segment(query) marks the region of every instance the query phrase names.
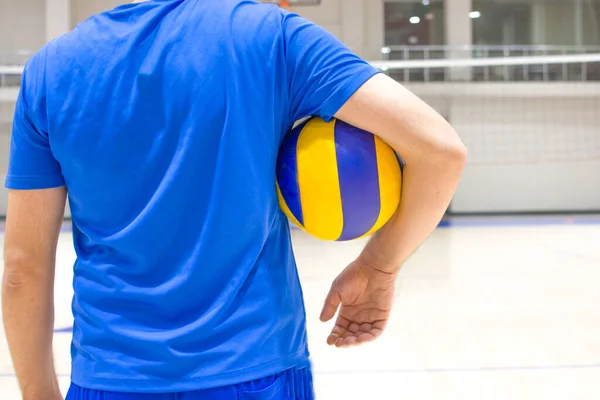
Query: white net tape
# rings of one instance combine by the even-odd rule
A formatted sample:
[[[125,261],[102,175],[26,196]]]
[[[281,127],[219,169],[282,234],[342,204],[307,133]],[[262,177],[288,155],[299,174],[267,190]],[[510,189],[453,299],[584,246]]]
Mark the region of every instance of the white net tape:
[[[370,63],[377,68],[386,70],[403,69],[449,68],[479,67],[508,66],[547,65],[589,63],[600,62],[600,54],[575,54],[577,55],[531,56],[499,57],[473,58],[445,59],[415,60],[395,60],[376,61]]]
[[[474,165],[505,166],[576,163],[600,161],[600,54],[581,54],[564,56],[542,56],[428,60],[380,61],[372,63],[396,79],[401,81],[446,117],[459,133],[469,150],[469,164]]]
[[[22,74],[23,68],[23,66],[4,66],[0,65],[0,75],[18,75]]]
[[[600,159],[600,54],[579,54],[563,56],[498,57],[403,61],[397,60],[375,61],[371,64],[385,71],[394,78],[400,80],[450,120],[469,148],[469,163],[480,165],[503,165],[577,162]],[[0,66],[0,81],[10,82],[9,87],[0,88],[0,100],[7,101],[16,99],[19,77],[22,71],[21,66]]]
[[[441,59],[419,60],[391,60],[371,61],[370,63],[377,68],[384,70],[423,69],[457,68],[507,66],[559,65],[563,65],[589,63],[600,63],[600,53],[596,54],[587,54],[536,56],[497,57],[475,58]],[[24,66],[4,66],[0,65],[0,75],[21,75]]]

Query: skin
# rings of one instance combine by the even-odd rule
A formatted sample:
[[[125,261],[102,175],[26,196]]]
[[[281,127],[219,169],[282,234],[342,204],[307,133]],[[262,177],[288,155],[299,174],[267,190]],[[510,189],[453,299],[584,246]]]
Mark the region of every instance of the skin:
[[[342,108],[335,117],[378,135],[398,152],[406,162],[403,180],[403,196],[398,211],[389,223],[373,236],[358,259],[347,267],[332,284],[321,315],[321,321],[329,321],[337,314],[336,322],[327,342],[338,347],[350,347],[372,341],[381,336],[388,322],[392,308],[395,282],[400,267],[434,230],[448,206],[458,184],[466,159],[466,151],[458,136],[440,115],[392,79],[380,74],[368,81]],[[62,400],[54,368],[52,349],[54,310],[54,276],[57,241],[65,207],[66,188],[56,188],[43,190],[9,191],[4,257],[5,264],[2,288],[3,319],[11,354],[24,400]]]
[[[380,337],[388,323],[393,302],[396,277],[401,267],[435,229],[447,209],[461,177],[466,161],[466,150],[457,134],[443,118],[425,103],[398,83],[385,75],[379,74],[360,88],[335,116],[340,119],[373,133],[389,144],[405,161],[402,199],[398,210],[389,222],[373,236],[359,257],[344,270],[334,282],[326,299],[321,315],[321,321],[329,321],[338,313],[334,328],[327,340],[328,344],[343,347],[358,345],[375,340]]]
[[[4,326],[18,381],[20,385],[24,400],[55,400],[62,399],[58,386],[52,354],[52,344],[54,320],[54,280],[56,249],[59,234],[64,214],[66,191],[64,187],[60,188],[35,191],[9,191],[4,252],[4,270],[2,286],[2,309]]]

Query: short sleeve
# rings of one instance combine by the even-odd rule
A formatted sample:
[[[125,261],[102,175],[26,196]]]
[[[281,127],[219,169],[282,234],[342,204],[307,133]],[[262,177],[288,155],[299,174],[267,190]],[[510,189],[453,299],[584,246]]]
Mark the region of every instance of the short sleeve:
[[[380,71],[353,53],[335,37],[324,29],[295,14],[282,11],[283,15],[282,26],[285,44],[286,67],[290,99],[290,106],[291,116],[295,121],[308,116],[319,116],[328,121],[333,117],[358,88]]]
[[[13,123],[10,147],[9,165],[5,183],[5,187],[9,189],[24,190],[44,189],[64,186],[64,181],[59,163],[54,157],[51,150],[48,136],[47,119],[45,105],[45,83],[43,65],[39,64],[37,57],[33,57],[27,65],[23,73],[21,88],[17,100]]]

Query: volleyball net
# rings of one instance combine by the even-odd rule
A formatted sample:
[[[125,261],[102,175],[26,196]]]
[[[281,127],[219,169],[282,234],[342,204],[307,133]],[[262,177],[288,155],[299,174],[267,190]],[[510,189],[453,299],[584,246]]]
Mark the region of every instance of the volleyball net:
[[[443,115],[457,131],[469,151],[468,165],[451,207],[452,211],[462,213],[487,212],[570,212],[600,210],[600,187],[597,176],[600,169],[600,54],[538,55],[525,55],[506,57],[468,57],[469,52],[464,52],[462,58],[436,59],[383,60],[372,63],[391,77],[402,83]]]
[[[505,57],[473,57],[471,52],[463,52],[461,57],[438,59],[392,59],[372,61],[373,65],[403,84],[433,107],[448,120],[457,131],[469,150],[469,161],[465,176],[453,203],[455,210],[464,212],[513,211],[571,211],[600,209],[600,187],[597,176],[600,166],[600,54],[536,55],[524,55]],[[10,110],[17,96],[22,66],[0,66],[0,119],[0,128],[10,129]]]

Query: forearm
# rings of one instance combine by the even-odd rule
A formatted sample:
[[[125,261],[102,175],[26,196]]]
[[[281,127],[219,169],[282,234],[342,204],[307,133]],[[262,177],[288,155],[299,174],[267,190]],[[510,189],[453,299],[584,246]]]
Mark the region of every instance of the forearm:
[[[441,157],[437,163],[431,161],[414,165],[407,163],[403,175],[403,186],[402,197],[399,208],[388,224],[375,234],[365,248],[361,256],[369,264],[385,272],[396,273],[402,265],[418,248],[428,237],[438,225],[446,210],[455,192],[463,170],[466,156],[463,150],[459,148]]]
[[[9,260],[5,264],[2,292],[2,306],[4,327],[17,376],[23,395],[23,400],[51,399],[58,398],[59,392],[53,361],[52,346],[54,315],[53,285],[54,281],[54,267],[26,266],[13,264]]]

